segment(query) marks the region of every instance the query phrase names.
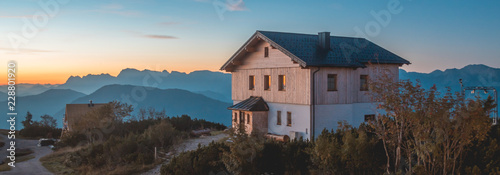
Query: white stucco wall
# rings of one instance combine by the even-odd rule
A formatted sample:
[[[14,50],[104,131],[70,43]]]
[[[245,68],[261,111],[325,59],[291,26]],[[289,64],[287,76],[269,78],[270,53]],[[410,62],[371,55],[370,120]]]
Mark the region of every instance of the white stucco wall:
[[[299,132],[303,139],[310,139],[310,106],[308,105],[285,104],[279,103],[267,103],[269,107],[268,126],[268,132],[272,134],[285,135],[289,135],[289,132],[292,131]],[[287,112],[291,112],[292,116],[292,126],[287,126]],[[277,125],[277,111],[281,111],[281,115],[282,119],[281,121],[281,125]]]
[[[364,115],[377,114],[380,112],[376,108],[375,103],[354,103],[352,104],[344,104],[322,105],[315,105],[315,110],[316,108],[315,115],[315,137],[321,134],[321,131],[325,128],[329,130],[337,130],[338,122],[344,120],[354,127],[358,127],[364,120]]]
[[[311,130],[310,129],[310,106],[308,105],[285,104],[281,103],[268,103],[269,108],[268,115],[268,133],[280,135],[289,135],[290,131],[299,132],[303,139],[310,139]],[[292,112],[292,126],[287,126],[287,112]],[[277,125],[277,111],[281,111],[281,115],[282,119],[281,121],[281,125]],[[242,101],[233,101],[233,104],[236,104]]]
[[[301,105],[277,103],[267,103],[269,107],[268,118],[268,133],[280,135],[289,135],[290,131],[299,132],[304,139],[310,139],[311,134],[310,125],[310,105]],[[329,130],[337,130],[338,122],[344,120],[354,127],[358,127],[364,120],[364,115],[377,114],[382,111],[376,109],[376,105],[373,103],[355,103],[353,104],[344,104],[322,105],[315,105],[316,112],[315,133],[315,137],[321,134],[321,131],[325,128]],[[290,127],[286,125],[287,116],[287,112],[292,112],[292,126]],[[277,126],[277,110],[281,111],[282,121],[281,119],[282,124]],[[236,104],[241,101],[235,101],[232,103]]]

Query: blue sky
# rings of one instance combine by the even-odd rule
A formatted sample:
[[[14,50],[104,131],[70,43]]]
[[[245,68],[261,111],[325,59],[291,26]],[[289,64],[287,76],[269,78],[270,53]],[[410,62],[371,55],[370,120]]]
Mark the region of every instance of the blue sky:
[[[330,0],[306,1],[274,0],[276,1],[212,0],[72,0],[65,4],[59,4],[59,12],[37,27],[38,32],[32,37],[26,37],[21,33],[26,25],[25,20],[33,21],[33,17],[47,12],[38,3],[59,2],[55,0],[22,0],[16,1],[0,0],[0,57],[4,60],[16,60],[19,65],[21,82],[62,83],[71,75],[79,75],[109,73],[116,76],[122,68],[130,68],[190,72],[194,70],[216,70],[257,30],[281,31],[314,34],[321,31],[330,31],[332,35],[347,36],[357,36],[355,28],[365,31],[367,25],[377,23],[380,27],[375,34],[366,38],[412,62],[412,64],[402,68],[409,71],[430,72],[436,69],[459,68],[469,64],[484,64],[494,67],[500,67],[500,1],[438,1],[400,0],[370,1],[366,0],[338,1]],[[389,10],[388,4],[398,3],[399,13],[393,14],[384,27],[371,13],[381,13]],[[15,51],[10,37],[14,34],[25,37],[28,41],[21,44]]]

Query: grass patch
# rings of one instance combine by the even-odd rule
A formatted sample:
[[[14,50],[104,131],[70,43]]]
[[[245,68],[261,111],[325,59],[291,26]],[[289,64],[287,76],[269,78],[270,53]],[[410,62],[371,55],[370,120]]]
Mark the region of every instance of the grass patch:
[[[55,174],[63,174],[61,175],[70,174],[78,174],[77,171],[71,168],[64,165],[65,159],[66,161],[66,156],[73,152],[77,151],[85,147],[79,147],[73,148],[67,147],[56,151],[41,158],[40,157],[40,161],[45,168],[51,172]]]
[[[57,175],[82,174],[136,174],[147,171],[162,163],[158,161],[150,165],[141,165],[131,164],[115,167],[109,168],[111,169],[105,168],[96,169],[89,166],[81,166],[74,169],[66,166],[64,163],[67,157],[70,154],[83,148],[82,146],[78,148],[64,148],[41,158],[40,157],[40,161],[45,168],[51,172]]]
[[[0,166],[0,172],[5,171],[9,171],[13,168],[7,164],[10,162],[10,159],[7,158],[3,161],[5,162],[1,165]],[[35,156],[33,155],[24,155],[26,156],[21,156],[16,158],[15,163],[19,163],[25,161],[35,158]]]

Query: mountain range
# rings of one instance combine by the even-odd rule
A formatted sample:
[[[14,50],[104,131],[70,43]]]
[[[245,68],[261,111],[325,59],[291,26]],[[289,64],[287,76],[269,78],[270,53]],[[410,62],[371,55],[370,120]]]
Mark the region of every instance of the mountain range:
[[[86,94],[90,94],[103,86],[116,84],[142,86],[159,88],[160,89],[182,89],[202,94],[221,101],[230,102],[231,100],[231,75],[226,73],[207,71],[196,71],[189,73],[183,73],[175,71],[169,72],[165,70],[163,71],[156,71],[146,70],[140,71],[136,69],[127,68],[122,70],[116,77],[109,74],[94,75],[90,74],[82,77],[78,76],[70,76],[64,84],[54,85],[26,84],[18,84],[16,90],[17,96],[23,96],[39,94],[50,89],[69,89]],[[0,86],[0,92],[7,93],[7,85]]]
[[[16,112],[18,113],[18,117],[16,118],[17,124],[17,128],[22,128],[19,121],[23,121],[28,111],[33,114],[33,119],[37,120],[43,115],[49,115],[53,117],[58,120],[58,124],[62,125],[62,115],[54,115],[66,106],[64,105],[70,103],[75,99],[85,96],[85,94],[71,90],[65,89],[50,89],[40,94],[18,97],[16,97]],[[0,128],[4,129],[8,127],[8,122],[0,122]],[[0,113],[4,114],[10,111],[6,107],[4,108],[0,108]],[[7,104],[7,102],[3,100],[0,104]]]
[[[493,87],[500,91],[500,68],[494,68],[484,65],[479,64],[477,65],[468,65],[463,68],[459,69],[447,69],[444,71],[436,70],[430,73],[407,72],[401,69],[399,71],[399,77],[401,81],[406,79],[415,82],[418,80],[424,88],[428,89],[434,85],[435,85],[438,90],[445,93],[447,87],[451,88],[452,91],[460,91],[461,87],[459,80],[462,79],[463,85],[465,87],[473,87],[482,86]]]
[[[224,102],[207,97],[203,95],[180,89],[162,89],[147,87],[128,85],[107,85],[100,88],[94,92],[88,95],[73,90],[63,89],[52,89],[37,95],[24,96],[16,98],[16,110],[18,114],[17,121],[19,121],[16,128],[21,129],[20,121],[23,121],[28,111],[33,114],[33,120],[39,120],[41,116],[46,114],[52,116],[58,120],[58,127],[62,127],[62,121],[65,111],[66,104],[86,104],[91,100],[95,103],[107,103],[116,100],[133,105],[134,109],[132,115],[136,115],[140,108],[146,109],[151,107],[157,110],[165,109],[167,116],[179,116],[185,114],[195,118],[204,119],[229,125],[231,112],[226,109],[231,103]],[[144,89],[143,94],[140,99],[130,98],[130,101],[122,97],[129,96],[136,89]],[[0,121],[0,128],[7,128],[9,123]],[[8,112],[6,108],[1,108],[0,112],[4,114]]]
[[[70,77],[65,84],[57,85],[22,84],[17,86],[17,99],[18,121],[23,121],[27,111],[31,111],[36,121],[42,115],[47,114],[55,117],[58,121],[58,126],[62,125],[61,120],[64,114],[64,108],[66,104],[87,103],[91,100],[95,103],[105,103],[115,100],[133,104],[135,109],[134,116],[139,109],[152,107],[158,110],[165,109],[168,116],[187,114],[193,117],[205,119],[230,125],[230,112],[226,108],[231,105],[231,75],[226,73],[206,71],[197,71],[187,74],[174,71],[170,73],[166,71],[157,71],[129,69],[123,69],[117,77],[107,74]],[[485,65],[469,65],[459,69],[447,69],[443,71],[437,70],[430,73],[408,72],[402,69],[398,72],[401,80],[419,81],[426,90],[435,84],[439,91],[444,92],[448,86],[454,91],[460,91],[459,79],[463,79],[463,86],[490,86],[500,90],[500,69],[489,67]],[[5,100],[7,95],[1,90],[6,90],[6,87],[0,87],[0,98]],[[7,128],[7,122],[0,122],[0,128]],[[0,108],[0,112],[6,113],[7,108]]]

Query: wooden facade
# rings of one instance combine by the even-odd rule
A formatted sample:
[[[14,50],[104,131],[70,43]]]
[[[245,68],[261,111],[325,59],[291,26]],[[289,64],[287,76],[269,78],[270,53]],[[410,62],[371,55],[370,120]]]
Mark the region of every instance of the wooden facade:
[[[375,64],[369,65],[365,68],[320,67],[316,67],[302,68],[289,57],[277,49],[269,49],[269,57],[265,57],[264,51],[265,47],[272,48],[269,44],[262,41],[253,46],[253,52],[248,53],[242,63],[242,65],[237,67],[232,74],[232,99],[235,101],[241,101],[251,96],[261,96],[268,102],[291,104],[311,105],[312,81],[313,72],[319,68],[319,70],[315,75],[315,104],[321,105],[330,104],[366,103],[371,101],[367,91],[360,91],[360,75],[366,75],[373,80],[376,76],[388,73],[397,80],[399,64]],[[337,75],[337,91],[327,91],[327,78],[328,74],[333,74]],[[279,75],[285,75],[286,79],[286,88],[282,91],[278,90],[279,83],[278,79]],[[267,74],[271,77],[271,88],[268,90],[264,90],[264,78]],[[255,84],[253,90],[250,90],[249,79],[250,75],[254,77]]]
[[[268,129],[268,112],[266,111],[246,111],[232,110],[232,126],[237,129],[240,125],[245,127],[245,132],[248,134],[253,133],[266,134]]]
[[[360,91],[360,75],[367,75],[369,78],[369,80],[375,80],[378,75],[388,74],[398,80],[398,73],[399,65],[393,64],[378,64],[376,65],[369,65],[365,68],[356,68],[358,69],[348,68],[322,67],[315,75],[315,93],[316,95],[315,100],[315,104],[321,105],[332,104],[342,104],[361,103],[365,103],[372,102],[370,98],[369,91]],[[337,91],[327,91],[327,78],[328,74],[332,74],[337,75]]]
[[[243,62],[243,65],[239,66],[232,74],[232,99],[235,101],[241,101],[251,96],[261,96],[268,102],[310,105],[310,84],[305,82],[310,82],[310,69],[303,69],[298,64],[293,62],[290,58],[278,50],[273,48],[267,43],[260,41],[254,48],[255,51],[247,54]],[[285,89],[281,91],[278,89],[279,83],[278,79],[279,75],[285,75],[285,79],[286,85]],[[271,85],[269,90],[264,90],[264,75],[269,75],[271,79]],[[255,81],[255,86],[254,90],[249,90],[249,77],[254,75]],[[269,57],[264,57],[265,46],[269,48]]]

